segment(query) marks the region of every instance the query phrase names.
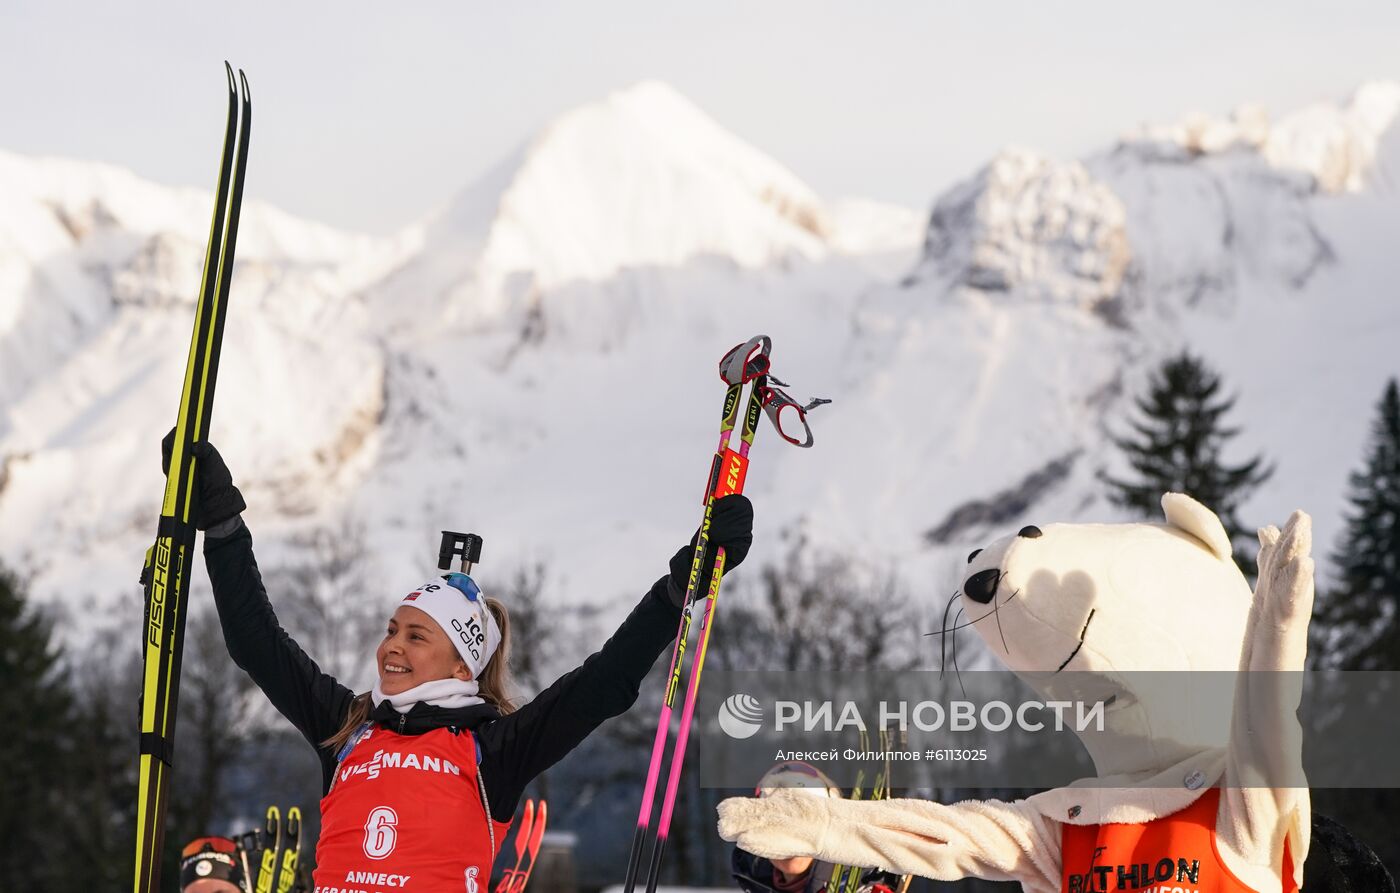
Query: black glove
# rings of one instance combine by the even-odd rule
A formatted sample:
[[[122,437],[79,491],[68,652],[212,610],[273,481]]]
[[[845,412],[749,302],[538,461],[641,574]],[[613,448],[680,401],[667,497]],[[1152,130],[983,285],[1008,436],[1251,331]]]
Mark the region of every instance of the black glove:
[[[205,531],[233,518],[246,509],[246,504],[238,488],[233,485],[231,474],[217,450],[210,442],[195,442],[190,451],[195,460],[197,493],[193,519],[197,529]],[[176,430],[172,428],[162,441],[162,472],[168,475]]]
[[[711,580],[716,549],[722,547],[726,550],[725,576],[743,562],[752,544],[753,510],[750,500],[742,494],[733,494],[716,500],[711,507],[711,522],[706,552],[702,565],[701,579],[697,588],[697,598],[703,598],[708,591]],[[694,547],[699,535],[698,531],[689,544],[681,548],[669,562],[668,594],[676,607],[683,607],[694,554]]]

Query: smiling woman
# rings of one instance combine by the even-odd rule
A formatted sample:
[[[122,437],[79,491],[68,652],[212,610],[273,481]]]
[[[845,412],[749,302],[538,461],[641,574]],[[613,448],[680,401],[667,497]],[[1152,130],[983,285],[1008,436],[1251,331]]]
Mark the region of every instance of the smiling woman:
[[[657,580],[602,648],[517,711],[508,699],[509,621],[503,605],[487,598],[469,575],[453,573],[431,580],[401,597],[374,652],[378,679],[372,690],[358,695],[318,668],[279,625],[254,560],[251,535],[239,515],[246,506],[215,448],[203,444],[197,469],[199,494],[196,526],[205,531],[204,551],[225,640],[231,656],[317,751],[323,773],[322,828],[316,849],[316,888],[331,889],[348,878],[393,877],[396,890],[421,893],[450,889],[476,891],[485,882],[526,784],[569,753],[601,723],[630,709],[649,669],[676,634],[694,552],[692,541],[670,559],[669,573]],[[752,539],[752,509],[746,498],[736,494],[713,503],[708,549],[725,548],[729,568],[742,563]]]
[[[472,672],[440,626],[422,610],[406,605],[399,607],[389,621],[387,632],[377,651],[376,662],[380,677],[380,691],[387,695],[396,695],[423,682],[451,678],[466,682],[473,679]]]
[[[509,615],[503,603],[484,596],[469,575],[452,572],[409,593],[388,621],[386,635],[376,651],[376,668],[380,679],[372,690],[356,698],[340,728],[324,744],[340,749],[371,716],[372,705],[385,704],[402,714],[410,709],[421,700],[441,706],[460,707],[483,702],[495,708],[502,716],[516,710],[509,696]],[[462,630],[456,637],[447,633],[447,629]]]

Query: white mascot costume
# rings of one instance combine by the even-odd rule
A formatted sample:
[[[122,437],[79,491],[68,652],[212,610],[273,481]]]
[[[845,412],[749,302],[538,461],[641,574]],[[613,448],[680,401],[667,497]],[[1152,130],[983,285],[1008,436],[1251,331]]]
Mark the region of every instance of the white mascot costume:
[[[1018,882],[1030,893],[1084,893],[1125,890],[1141,893],[1281,893],[1300,889],[1309,845],[1310,799],[1301,767],[1301,730],[1297,717],[1313,596],[1310,518],[1296,511],[1281,532],[1272,526],[1260,531],[1259,578],[1254,593],[1232,560],[1231,544],[1218,517],[1188,495],[1164,495],[1165,524],[1058,524],[1026,528],[972,555],[962,591],[976,630],[991,650],[1041,696],[1053,695],[1062,670],[1103,683],[1104,729],[1080,733],[1098,776],[1014,802],[968,801],[949,805],[922,800],[850,801],[779,792],[765,799],[732,798],[719,805],[721,837],[768,859],[802,856],[949,881],[969,877]],[[1137,671],[1242,671],[1234,676],[1233,710],[1206,707],[1220,702],[1219,675],[1204,675],[1198,688]]]

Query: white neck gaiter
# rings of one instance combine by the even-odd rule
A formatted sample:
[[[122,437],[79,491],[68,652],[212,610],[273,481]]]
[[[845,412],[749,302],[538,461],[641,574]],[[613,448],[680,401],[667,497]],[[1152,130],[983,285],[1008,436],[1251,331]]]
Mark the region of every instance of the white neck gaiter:
[[[371,694],[373,704],[377,706],[386,701],[400,714],[406,714],[416,703],[424,703],[434,706],[452,709],[485,703],[478,694],[479,688],[476,680],[464,681],[454,678],[447,678],[424,683],[392,696],[384,694],[378,681],[374,685]]]

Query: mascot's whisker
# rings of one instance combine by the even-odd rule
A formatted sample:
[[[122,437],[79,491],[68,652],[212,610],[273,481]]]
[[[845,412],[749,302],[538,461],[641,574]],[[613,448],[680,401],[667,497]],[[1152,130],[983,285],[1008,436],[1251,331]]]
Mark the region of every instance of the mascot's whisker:
[[[993,609],[968,621],[962,625],[944,629],[936,632],[929,632],[922,635],[926,636],[942,636],[973,625],[988,616],[992,616],[999,606],[994,604]],[[1018,594],[1020,590],[1017,590],[1009,595],[1001,604],[1007,603]],[[959,597],[955,594],[954,598]]]
[[[952,661],[956,677],[958,681],[961,693],[964,699],[966,698],[966,691],[961,679],[960,669],[957,659],[957,639],[955,634],[952,640]],[[954,632],[957,630],[957,618],[963,616],[963,609],[960,607],[958,612],[954,619]]]
[[[999,616],[999,603],[993,599],[993,613],[995,617],[999,634],[1003,648],[1003,653],[1009,654],[1009,648],[1007,645]],[[1011,597],[1014,597],[1016,593],[1014,591]]]
[[[953,604],[962,596],[959,590],[951,597],[946,605],[940,626],[940,631],[936,634],[940,636],[940,679],[946,665],[946,646],[947,642],[946,635],[948,623],[948,615]],[[924,635],[935,635],[935,633],[928,633]]]

